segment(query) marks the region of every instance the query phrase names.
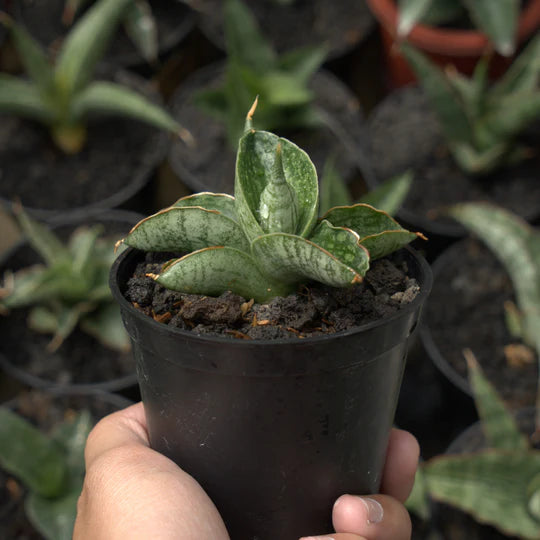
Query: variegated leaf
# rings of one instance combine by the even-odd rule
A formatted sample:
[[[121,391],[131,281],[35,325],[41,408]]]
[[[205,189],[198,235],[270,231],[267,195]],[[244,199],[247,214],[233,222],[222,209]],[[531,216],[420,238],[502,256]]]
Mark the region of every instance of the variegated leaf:
[[[129,246],[148,251],[176,251],[181,252],[192,251],[212,246],[228,246],[247,251],[249,250],[249,244],[244,233],[238,224],[230,218],[216,210],[208,210],[198,207],[169,207],[139,222],[131,231],[124,241]]]
[[[238,221],[236,216],[235,201],[234,197],[230,195],[207,192],[203,192],[183,197],[175,202],[172,206],[177,207],[198,206],[210,210],[214,210],[235,221]]]
[[[215,247],[200,250],[173,261],[166,265],[160,275],[155,277],[157,282],[170,289],[190,293],[218,296],[225,291],[229,290],[247,299],[253,298],[258,302],[263,302],[275,296],[285,296],[294,290],[287,284],[278,282],[262,273],[258,266],[250,255],[240,250],[228,247]]]

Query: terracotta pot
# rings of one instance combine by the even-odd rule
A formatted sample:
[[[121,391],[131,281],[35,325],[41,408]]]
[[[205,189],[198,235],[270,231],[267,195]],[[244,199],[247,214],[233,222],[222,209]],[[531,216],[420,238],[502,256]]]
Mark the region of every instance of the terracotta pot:
[[[468,30],[436,27],[418,24],[413,27],[406,40],[430,56],[439,65],[453,64],[460,72],[471,74],[477,62],[483,54],[491,50],[490,42],[484,34],[476,30]],[[366,0],[369,6],[379,22],[381,30],[382,39],[388,70],[388,84],[392,87],[400,87],[415,81],[415,76],[403,57],[396,48],[397,34],[398,8],[395,0]],[[540,26],[540,0],[530,0],[522,11],[518,22],[517,41],[520,45],[529,38]],[[491,64],[491,73],[494,78],[503,73],[511,62],[512,58],[495,55]]]

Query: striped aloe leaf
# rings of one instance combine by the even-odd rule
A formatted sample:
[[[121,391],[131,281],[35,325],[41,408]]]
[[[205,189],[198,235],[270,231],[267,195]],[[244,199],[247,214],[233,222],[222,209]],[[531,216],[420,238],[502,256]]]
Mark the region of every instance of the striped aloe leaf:
[[[146,251],[177,251],[188,253],[166,264],[160,274],[150,276],[166,287],[179,291],[218,295],[228,290],[260,302],[291,293],[303,282],[314,280],[336,287],[347,287],[360,282],[369,268],[370,260],[386,255],[412,241],[418,235],[405,230],[387,214],[365,204],[334,208],[318,219],[319,199],[317,173],[308,155],[294,144],[269,132],[253,130],[251,124],[252,108],[248,114],[245,135],[240,139],[236,165],[235,197],[220,194],[202,193],[183,198],[170,207],[141,221],[124,240],[127,245]]]

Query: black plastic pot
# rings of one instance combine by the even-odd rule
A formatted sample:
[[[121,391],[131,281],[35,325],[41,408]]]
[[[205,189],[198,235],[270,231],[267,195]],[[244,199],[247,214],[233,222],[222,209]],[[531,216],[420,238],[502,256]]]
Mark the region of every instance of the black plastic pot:
[[[232,539],[293,539],[306,534],[330,531],[332,503],[342,493],[372,493],[378,490],[388,437],[392,423],[406,357],[408,341],[418,321],[422,305],[431,288],[431,272],[426,262],[409,248],[397,255],[407,262],[410,274],[420,283],[421,291],[416,299],[391,317],[331,336],[290,341],[247,341],[197,335],[158,323],[134,308],[123,296],[126,284],[144,253],[131,249],[119,256],[111,271],[111,289],[120,305],[127,330],[131,336],[152,447],[168,456],[199,481],[221,512]]]
[[[12,324],[26,326],[24,318],[17,323],[10,323],[20,310],[13,310],[5,319],[0,317],[0,333],[4,334],[0,347],[0,366],[10,377],[31,388],[52,390],[89,391],[124,391],[131,397],[137,398],[135,373],[128,369],[120,369],[120,366],[129,365],[133,362],[130,352],[109,351],[91,338],[77,331],[54,353],[47,352],[45,347],[50,337],[30,331],[19,332]],[[77,375],[75,368],[69,368],[70,380],[66,381],[42,375],[28,368],[35,362],[34,353],[39,350],[40,362],[51,365],[61,362],[63,366],[73,361],[73,365],[95,364],[101,360],[98,356],[107,354],[110,361],[121,357],[118,368],[122,373],[112,378],[91,380],[82,382]],[[57,220],[52,227],[55,232],[65,239],[78,226],[85,225],[104,224],[106,234],[125,234],[142,218],[139,214],[117,210],[103,212],[94,216]],[[0,277],[8,270],[14,271],[40,262],[40,258],[25,241],[21,241],[5,254],[0,261]],[[75,343],[79,338],[89,341],[76,358],[65,358],[67,345],[73,341],[73,348],[77,351]],[[15,360],[18,356],[17,348],[25,351],[28,346],[32,352],[21,352],[22,357],[29,357],[23,366]],[[60,373],[55,372],[55,376],[60,377]],[[37,350],[41,342],[42,348]]]

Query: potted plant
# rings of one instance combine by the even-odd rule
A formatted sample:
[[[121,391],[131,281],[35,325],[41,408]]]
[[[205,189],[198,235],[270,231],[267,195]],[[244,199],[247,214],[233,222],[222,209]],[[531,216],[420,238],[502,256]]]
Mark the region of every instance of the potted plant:
[[[113,264],[110,283],[134,346],[138,374],[152,447],[173,459],[198,480],[220,510],[232,538],[292,538],[309,528],[329,528],[333,498],[344,492],[372,492],[377,489],[404,364],[407,341],[418,320],[420,308],[430,289],[429,266],[410,249],[399,250],[389,259],[383,257],[416,238],[386,214],[364,204],[333,208],[318,221],[318,186],[316,170],[306,154],[290,141],[252,128],[251,110],[246,123],[246,134],[240,139],[236,167],[235,196],[207,193],[189,196],[137,224],[123,242],[130,246]]]
[[[446,453],[421,463],[416,476],[414,489],[407,503],[409,509],[427,519],[432,515],[438,529],[449,540],[466,537],[476,540],[515,537],[531,540],[537,538],[540,527],[539,484],[540,454],[534,432],[534,409],[523,409],[515,417],[506,407],[490,383],[486,380],[471,350],[465,350],[469,371],[469,378],[479,415],[481,420],[465,431],[451,444]],[[430,499],[449,506],[438,505],[430,511]],[[464,520],[463,511],[477,520]]]
[[[487,203],[466,203],[450,208],[450,214],[478,237],[487,248],[477,241],[463,240],[453,245],[436,260],[433,266],[435,278],[432,300],[436,304],[426,306],[427,318],[420,331],[421,339],[428,354],[444,375],[463,391],[470,394],[471,390],[465,377],[466,367],[461,352],[464,347],[473,348],[488,378],[508,405],[514,410],[533,406],[538,395],[539,313],[540,298],[538,289],[540,266],[538,259],[539,232],[519,217]]]
[[[487,76],[488,58],[479,62],[472,77],[468,78],[451,69],[444,71],[433,64],[425,55],[408,45],[403,45],[402,51],[419,77],[421,87],[410,87],[394,91],[371,113],[369,124],[372,163],[377,177],[386,178],[405,169],[413,169],[415,180],[399,215],[402,220],[427,232],[432,240],[440,239],[440,247],[466,233],[462,226],[446,217],[441,207],[466,201],[488,200],[517,212],[532,220],[539,215],[540,185],[537,180],[538,157],[533,149],[538,139],[533,129],[528,130],[540,116],[540,94],[536,85],[540,71],[536,59],[540,53],[540,34],[535,37],[498,82],[490,85]]]
[[[156,66],[160,56],[181,42],[194,26],[194,17],[192,12],[184,3],[167,0],[133,0],[123,15],[120,28],[113,38],[102,61],[106,64],[124,68],[140,67],[143,63]],[[72,24],[80,18],[92,3],[88,0],[53,0],[48,2],[46,7],[27,0],[23,0],[14,4],[14,16],[46,48],[57,49],[69,30]]]
[[[500,75],[508,66],[517,47],[527,41],[540,27],[540,0],[531,0],[520,7],[520,2],[484,2],[444,0],[368,0],[368,5],[379,22],[389,75],[389,83],[394,87],[404,86],[415,80],[414,72],[395,44],[406,38],[414,46],[428,55],[430,59],[442,66],[450,64],[464,74],[471,74],[481,57],[494,50],[498,53],[491,66],[492,75]],[[460,20],[470,23],[464,27]]]
[[[307,149],[319,169],[330,155],[335,154],[340,173],[349,181],[357,176],[359,168],[362,175],[369,174],[363,163],[364,130],[359,103],[349,90],[330,73],[318,70],[327,55],[324,45],[301,48],[281,54],[276,53],[258,25],[250,10],[239,0],[227,0],[224,5],[227,46],[227,59],[225,64],[211,65],[197,72],[178,88],[169,103],[175,118],[190,131],[198,148],[197,153],[176,144],[171,145],[168,160],[177,177],[192,190],[232,193],[234,162],[237,142],[242,133],[245,114],[257,94],[261,97],[260,114],[256,120],[257,128],[277,131]]]
[[[0,498],[2,505],[0,512],[0,532],[3,538],[44,538],[48,540],[71,540],[77,507],[77,500],[80,494],[84,477],[84,449],[88,432],[100,418],[131,403],[127,400],[115,395],[103,393],[50,395],[37,392],[23,394],[0,408]]]
[[[123,328],[119,311],[112,298],[107,283],[109,270],[114,258],[114,243],[140,219],[139,215],[120,211],[97,214],[91,219],[68,220],[57,224],[54,231],[32,220],[19,207],[17,214],[25,239],[4,256],[1,266],[3,281],[0,291],[0,326],[4,337],[0,350],[0,364],[6,372],[24,384],[40,388],[76,386],[79,390],[90,386],[110,390],[126,389],[134,385],[133,363],[128,337]]]
[[[3,13],[2,20],[9,28],[31,81],[1,73],[2,94],[0,98],[0,111],[17,116],[2,122],[0,160],[3,164],[0,194],[5,201],[18,197],[28,208],[42,207],[41,217],[50,217],[61,209],[72,211],[78,207],[109,207],[124,203],[142,188],[163,152],[154,127],[187,137],[187,133],[160,107],[123,85],[110,81],[92,81],[92,74],[119,19],[131,0],[98,0],[73,28],[61,48],[53,67],[39,45],[25,30]],[[137,122],[89,122],[87,118],[94,113],[119,115],[141,121],[153,127],[140,127]],[[127,144],[125,158],[119,159],[123,144]],[[44,131],[35,121],[41,122],[49,131]],[[127,178],[132,180],[127,187]]]

